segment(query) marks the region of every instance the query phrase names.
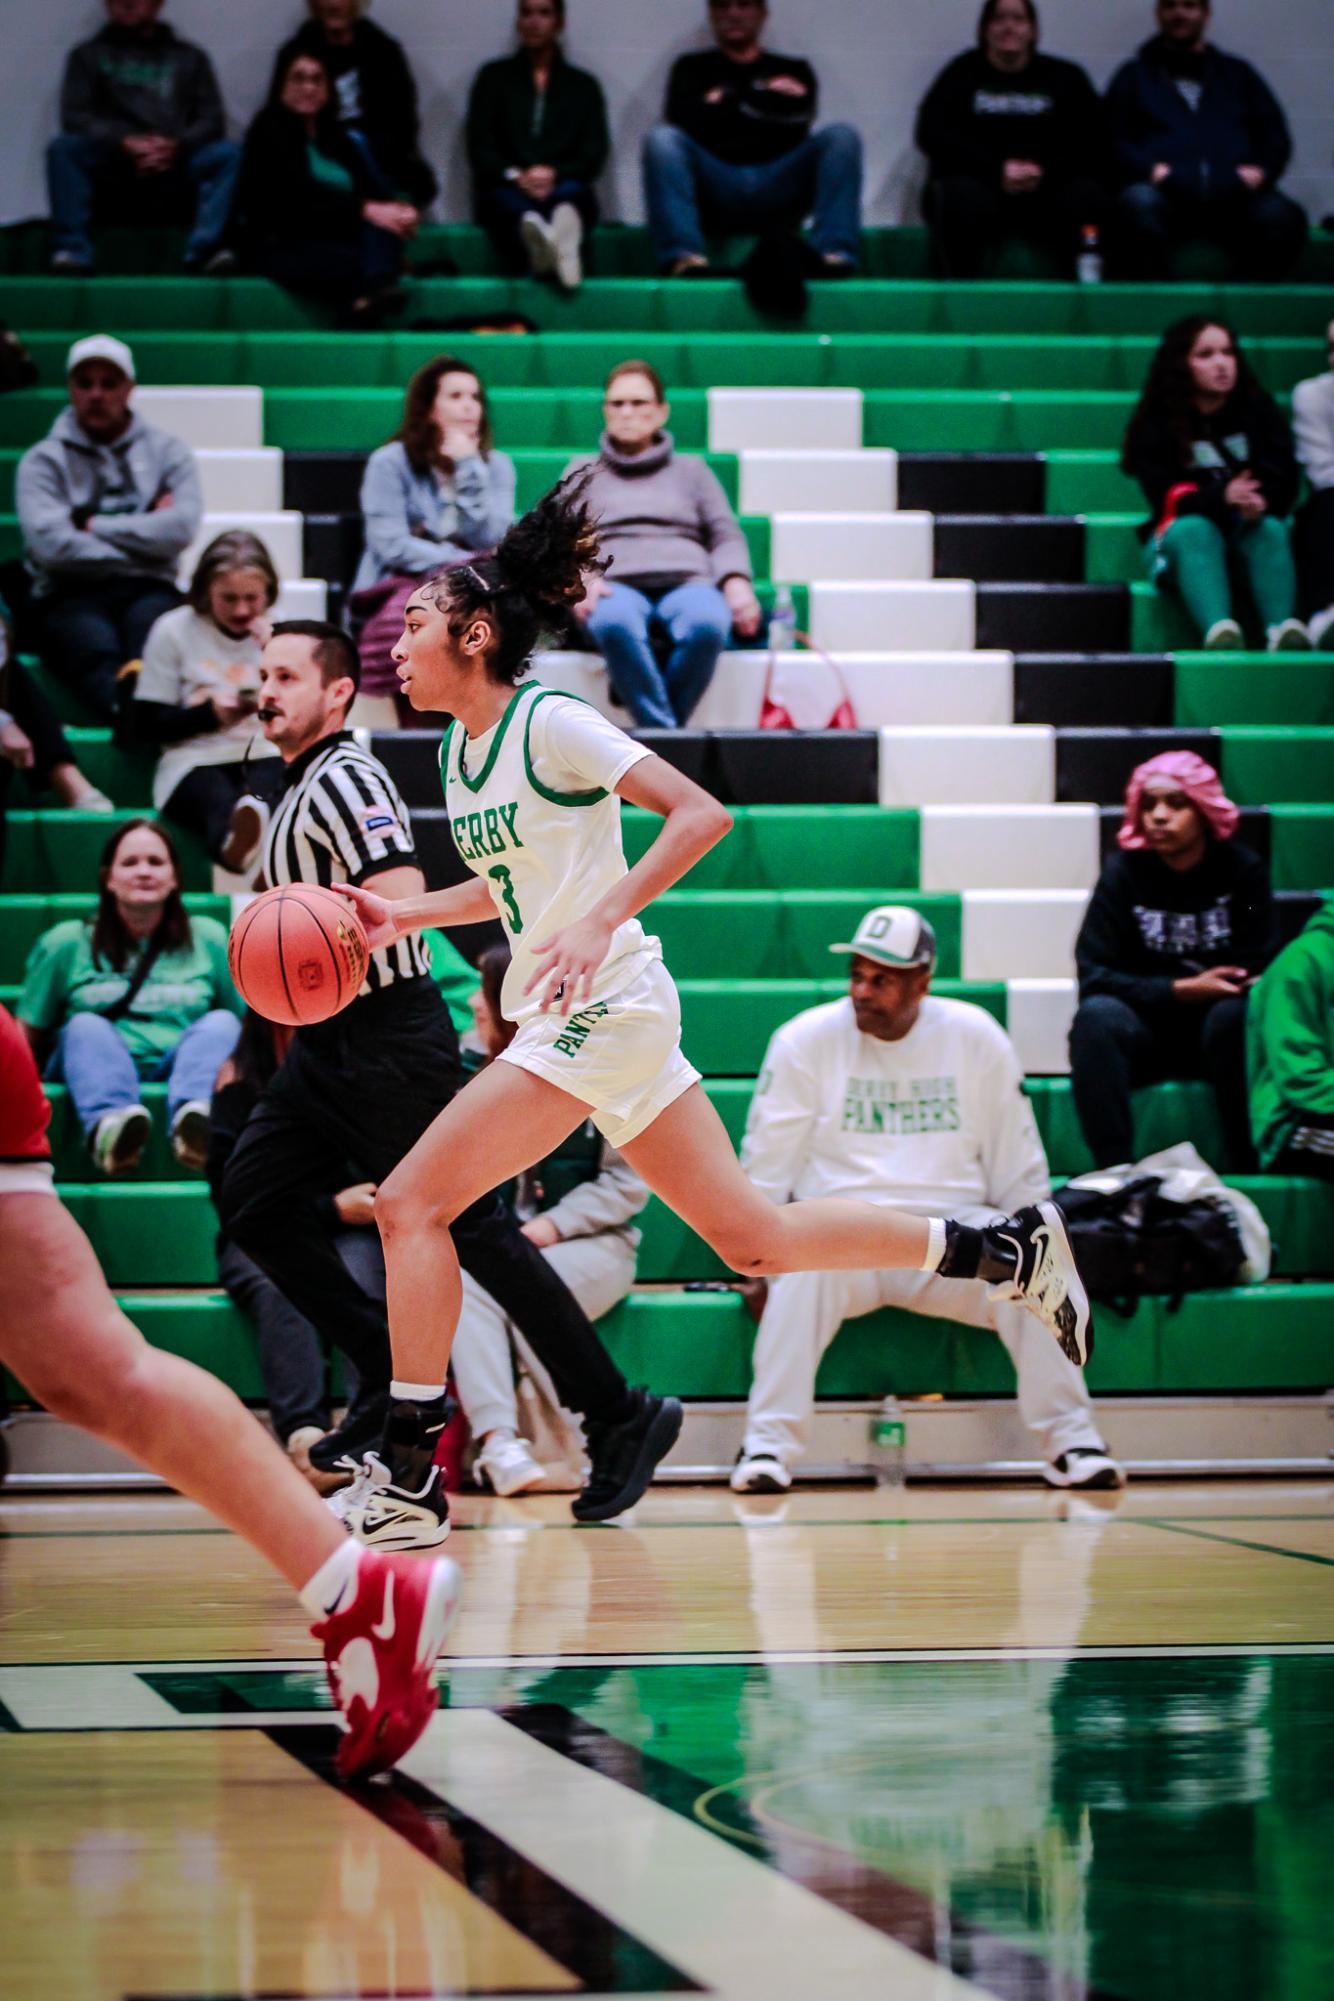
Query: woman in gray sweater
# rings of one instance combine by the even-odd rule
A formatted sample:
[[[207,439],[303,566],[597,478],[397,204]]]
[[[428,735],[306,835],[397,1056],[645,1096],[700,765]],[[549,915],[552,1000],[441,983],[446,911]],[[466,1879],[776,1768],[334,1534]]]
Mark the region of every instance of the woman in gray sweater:
[[[605,427],[588,497],[597,516],[603,555],[613,558],[609,576],[592,578],[588,594],[576,611],[606,661],[613,688],[640,727],[684,727],[708,685],[730,631],[751,639],[762,623],[745,538],[717,478],[700,457],[678,457],[666,425],[669,413],[662,380],[648,363],[629,359],[611,370],[604,396]],[[652,647],[656,630],[670,646],[662,663]]]

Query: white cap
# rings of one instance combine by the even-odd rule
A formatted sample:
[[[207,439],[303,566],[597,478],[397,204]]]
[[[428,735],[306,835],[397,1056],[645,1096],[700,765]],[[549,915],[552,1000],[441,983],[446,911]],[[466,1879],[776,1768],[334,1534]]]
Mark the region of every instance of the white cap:
[[[829,948],[832,953],[860,955],[886,966],[905,968],[924,964],[934,966],[936,954],[936,941],[932,926],[918,911],[906,906],[887,904],[874,907],[864,916],[850,942],[833,944]]]
[[[66,360],[66,375],[67,379],[81,364],[95,360],[103,360],[115,366],[131,383],[136,380],[134,360],[131,349],[127,344],[111,335],[98,334],[78,340],[70,347]]]

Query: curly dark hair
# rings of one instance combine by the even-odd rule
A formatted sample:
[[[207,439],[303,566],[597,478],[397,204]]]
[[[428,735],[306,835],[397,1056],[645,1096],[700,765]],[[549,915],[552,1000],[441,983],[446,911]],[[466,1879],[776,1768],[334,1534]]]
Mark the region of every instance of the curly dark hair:
[[[1229,338],[1237,361],[1237,378],[1226,407],[1236,410],[1244,423],[1246,413],[1260,406],[1272,406],[1272,400],[1257,378],[1231,326],[1215,314],[1200,313],[1187,316],[1168,326],[1161,339],[1125,433],[1120,468],[1133,476],[1136,449],[1144,432],[1154,435],[1165,429],[1177,440],[1183,466],[1190,464],[1196,403],[1188,356],[1204,330],[1216,327]]]
[[[192,938],[191,924],[180,893],[180,856],[168,828],[159,820],[139,815],[121,824],[104,844],[99,863],[99,900],[92,924],[91,953],[95,963],[105,963],[118,972],[122,972],[138,943],[127,929],[107,881],[120,846],[128,836],[147,827],[161,840],[173,867],[175,882],[165,901],[157,933],[164,951],[188,948]]]
[[[595,468],[589,466],[569,474],[511,526],[493,554],[448,569],[418,586],[418,594],[447,613],[450,633],[458,638],[473,619],[485,614],[494,629],[494,643],[486,657],[486,672],[498,682],[512,684],[520,679],[524,665],[544,630],[559,628],[584,593],[588,573],[602,573],[609,564],[600,556],[596,523],[586,496]]]
[[[439,462],[451,467],[453,462],[440,458],[441,431],[432,413],[440,382],[449,373],[465,373],[477,382],[481,408],[478,452],[485,461],[494,447],[494,436],[485,386],[476,370],[468,361],[445,353],[422,365],[410,379],[405,396],[403,418],[391,442],[401,442],[410,463],[416,472],[425,472]]]

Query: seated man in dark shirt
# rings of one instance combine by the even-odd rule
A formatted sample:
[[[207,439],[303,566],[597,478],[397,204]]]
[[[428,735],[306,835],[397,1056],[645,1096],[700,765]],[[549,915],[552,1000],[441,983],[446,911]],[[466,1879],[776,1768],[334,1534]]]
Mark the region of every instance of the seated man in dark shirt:
[[[921,106],[915,141],[928,160],[929,179],[922,203],[945,273],[954,278],[977,278],[989,245],[1001,235],[1019,235],[1044,244],[1071,276],[1080,250],[1097,251],[1106,208],[1102,106],[1086,73],[1077,65],[1038,52],[1039,24],[1034,0],[985,0],[978,23],[977,46],[954,59],[937,77]]]
[[[1277,279],[1292,269],[1306,240],[1307,220],[1301,208],[1277,189],[1293,150],[1284,113],[1263,79],[1248,63],[1209,45],[1210,0],[1156,0],[1158,30],[1112,78],[1106,99],[1115,177],[1121,188],[1115,215],[1119,272],[1126,277],[1154,281],[1168,277],[1172,242],[1188,236],[1212,236],[1230,252],[1239,278]]]
[[[708,271],[702,215],[714,226],[744,232],[813,215],[810,242],[829,276],[853,271],[859,254],[862,162],[861,138],[851,126],[836,124],[813,130],[819,92],[813,68],[802,59],[766,53],[760,44],[768,10],[764,0],[708,0],[715,49],[680,56],[671,70],[663,123],[647,134],[643,157],[645,196],[659,266],[674,276]]]
[[[1103,867],[1076,944],[1080,999],[1070,1036],[1071,1080],[1077,1113],[1096,1166],[1110,1166],[1135,1158],[1131,1094],[1133,1087],[1166,1078],[1206,1076],[1214,1085],[1232,1169],[1242,1172],[1252,1160],[1246,1097],[1245,1037],[1247,989],[1271,956],[1275,944],[1272,901],[1266,869],[1258,857],[1232,839],[1239,817],[1212,767],[1192,752],[1167,752],[1140,765],[1131,776],[1117,854]]]

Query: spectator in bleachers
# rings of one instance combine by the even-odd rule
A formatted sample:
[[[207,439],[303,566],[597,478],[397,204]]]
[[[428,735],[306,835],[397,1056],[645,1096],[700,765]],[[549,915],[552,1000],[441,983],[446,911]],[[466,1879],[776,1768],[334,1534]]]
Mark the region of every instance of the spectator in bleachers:
[[[641,727],[684,727],[708,685],[730,633],[753,639],[762,623],[745,536],[716,476],[702,458],[677,455],[667,424],[670,410],[660,375],[645,361],[627,360],[611,370],[604,396],[605,426],[597,458],[572,462],[593,467],[588,499],[598,519],[601,553],[611,559],[611,575],[591,577],[587,595],[574,611],[605,658],[614,692]],[[660,664],[654,641],[668,647]]]
[[[1048,1168],[1015,1051],[1002,1027],[979,1006],[930,994],[937,949],[931,925],[910,907],[883,905],[866,912],[851,942],[829,948],[851,956],[849,996],[804,1011],[779,1029],[769,1043],[748,1117],[740,1158],[752,1182],[774,1202],[827,1196],[894,1204],[925,1215],[942,1206],[978,1222],[1051,1195]],[[1047,1481],[1058,1487],[1117,1488],[1125,1478],[1099,1436],[1082,1373],[1011,1298],[932,1273],[872,1270],[789,1273],[757,1287],[762,1306],[744,1446],[730,1484],[739,1492],[782,1491],[791,1485],[793,1465],[807,1449],[819,1362],[842,1323],[887,1305],[992,1331],[1002,1340],[1017,1372],[1021,1415],[1041,1441]]]
[[[16,477],[16,504],[33,591],[35,615],[43,658],[103,720],[117,712],[127,664],[138,660],[153,621],[182,601],[175,579],[181,557],[198,532],[204,507],[194,454],[182,441],[139,417],[132,407],[136,366],[129,346],[111,336],[95,335],[73,343],[67,358],[69,401],[43,440],[23,454]]]
[[[258,803],[274,795],[281,784],[282,764],[256,724],[260,661],[268,630],[268,616],[279,594],[279,580],[268,549],[260,538],[242,529],[221,533],[203,550],[196,565],[186,604],[157,619],[146,641],[131,712],[132,731],[139,741],[157,746],[161,753],[152,785],[155,810],[201,837],[211,858],[235,873],[252,863],[266,822]]]
[[[227,929],[211,916],[189,917],[181,896],[178,856],[166,828],[140,817],[119,826],[102,851],[96,914],[59,922],[42,934],[31,951],[16,1012],[39,1056],[56,1040],[46,1075],[65,1081],[96,1166],[111,1176],[137,1167],[151,1131],[151,1115],[140,1100],[143,1082],[166,1081],[172,1150],[185,1166],[202,1168],[207,1144],[209,1105],[216,1073],[237,1042],[240,1006],[228,973]]]
[[[649,1188],[586,1121],[550,1156],[522,1175],[506,1195],[523,1234],[538,1247],[591,1319],[598,1320],[628,1295],[634,1283],[639,1232],[633,1221],[648,1201]],[[578,1468],[583,1455],[578,1420],[562,1410],[550,1379],[513,1323],[486,1291],[464,1272],[462,1309],[450,1361],[455,1385],[477,1449],[473,1470],[499,1495],[513,1495],[547,1483],[548,1469],[537,1461],[531,1441],[522,1435],[515,1366],[532,1382],[534,1398],[542,1406],[565,1468]],[[513,1038],[516,1029],[500,1012],[500,993],[511,955],[504,944],[488,949],[477,963],[481,984],[474,1007],[484,1062],[493,1061]],[[568,1483],[576,1488],[582,1483],[574,1472]]]
[[[469,98],[466,133],[477,217],[489,233],[506,268],[553,276],[564,290],[574,290],[582,280],[582,237],[598,216],[594,185],[606,164],[609,139],[605,100],[597,77],[566,62],[560,44],[565,22],[565,0],[518,0],[516,28],[520,46],[515,55],[486,64],[476,75]]]
[[[95,196],[102,219],[171,219],[183,213],[191,218],[185,251],[186,269],[220,274],[235,267],[235,256],[224,244],[240,161],[239,148],[225,137],[223,108],[211,60],[201,48],[180,39],[159,18],[163,0],[105,0],[107,26],[68,55],[61,94],[61,131],[47,150],[54,273],[83,274],[95,268],[91,227]]]
[[[35,805],[48,790],[65,809],[103,813],[114,812],[113,802],[81,772],[68,738],[48,698],[16,657],[8,606],[0,598],[0,877],[3,873],[4,825],[14,773],[24,773]]]
[[[1233,1169],[1244,1170],[1251,1156],[1245,1086],[1246,990],[1271,957],[1276,937],[1268,872],[1258,856],[1233,838],[1240,816],[1212,767],[1191,751],[1162,753],[1136,768],[1128,784],[1118,848],[1100,874],[1076,942],[1079,1000],[1070,1035],[1071,1082],[1078,1118],[1097,1167],[1131,1162],[1135,1156],[1131,1090],[1162,1079],[1206,1077],[1213,1085]]]
[[[1308,630],[1315,647],[1334,639],[1334,320],[1327,327],[1326,340],[1330,369],[1297,384],[1292,393],[1293,425],[1297,455],[1311,489],[1294,522],[1294,543],[1304,607],[1310,611]]]
[[[1326,904],[1278,956],[1252,990],[1249,1007],[1248,1050],[1251,1121],[1261,1165],[1264,1171],[1334,1180],[1334,905]]]
[[[977,47],[958,56],[937,76],[921,106],[914,137],[930,168],[923,206],[946,275],[976,279],[990,245],[1003,236],[1021,236],[1043,244],[1071,276],[1081,248],[1100,241],[1107,208],[1105,146],[1101,101],[1081,66],[1038,52],[1039,22],[1034,0],[985,0],[977,27]]]
[[[369,152],[340,124],[328,71],[319,56],[293,46],[276,66],[269,99],[251,123],[246,135],[237,208],[248,254],[260,272],[288,290],[328,303],[346,313],[353,324],[376,325],[403,302],[399,286],[406,245],[420,223],[417,207],[397,198]]]
[[[310,17],[280,49],[275,63],[274,84],[294,54],[313,54],[323,65],[332,86],[334,114],[347,135],[367,149],[379,173],[396,198],[423,212],[439,191],[436,175],[421,154],[418,100],[414,76],[401,43],[364,16],[368,0],[306,0]]]
[[[402,634],[402,610],[418,579],[495,547],[515,517],[516,472],[512,458],[496,449],[484,385],[469,364],[445,353],[420,367],[409,381],[399,431],[368,457],[360,494],[367,543],[354,582],[353,610],[366,620],[359,635],[362,695],[371,698],[399,692],[390,651]]]
[[[1113,76],[1106,99],[1114,172],[1121,189],[1115,212],[1118,273],[1131,278],[1156,281],[1169,277],[1172,245],[1190,237],[1210,237],[1228,249],[1241,279],[1280,279],[1296,264],[1308,234],[1305,213],[1277,187],[1292,152],[1284,111],[1253,66],[1208,42],[1210,0],[1156,0],[1158,31]]]
[[[1123,441],[1121,468],[1143,488],[1152,514],[1142,529],[1151,577],[1177,595],[1210,650],[1243,648],[1246,639],[1234,609],[1234,579],[1245,582],[1270,650],[1306,650],[1310,635],[1295,615],[1297,588],[1290,517],[1301,478],[1287,421],[1275,401],[1261,386],[1230,327],[1202,313],[1175,322],[1163,335]]]
[[[708,271],[704,227],[756,232],[780,223],[796,225],[812,215],[810,243],[823,274],[837,277],[854,271],[860,254],[862,151],[860,135],[846,123],[815,128],[819,83],[808,61],[767,52],[761,43],[769,12],[764,0],[708,0],[715,48],[679,56],[670,72],[663,121],[647,135],[642,156],[649,224],[659,265],[674,276]]]

